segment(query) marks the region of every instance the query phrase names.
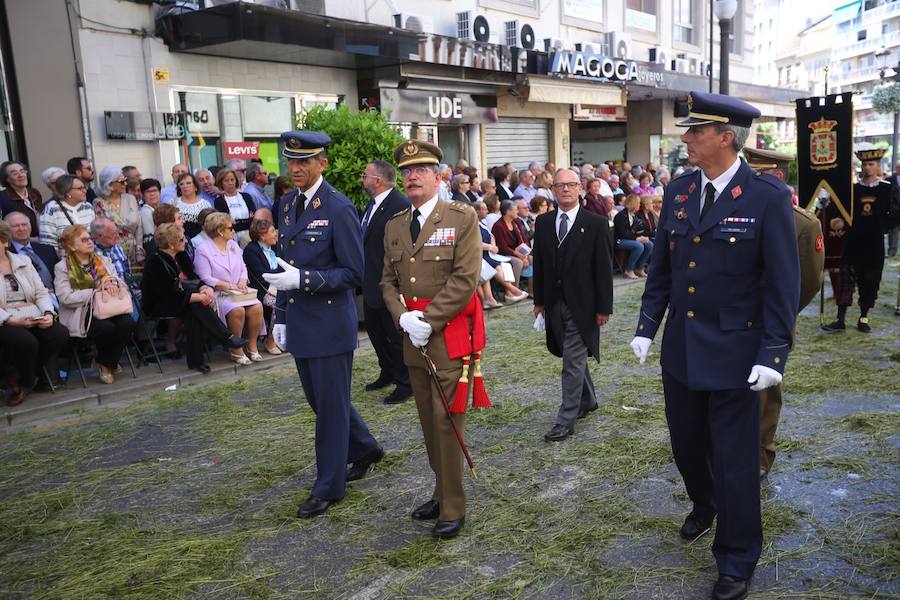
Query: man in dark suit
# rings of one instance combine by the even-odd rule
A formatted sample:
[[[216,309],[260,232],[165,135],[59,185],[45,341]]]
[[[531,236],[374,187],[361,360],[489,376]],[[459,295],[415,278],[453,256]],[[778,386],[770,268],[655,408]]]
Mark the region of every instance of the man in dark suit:
[[[711,594],[714,600],[737,600],[745,597],[762,548],[759,465],[760,441],[760,390],[780,384],[790,348],[800,291],[798,245],[789,191],[777,178],[752,169],[737,157],[760,110],[742,101],[723,95],[691,92],[688,118],[677,124],[688,128],[681,138],[687,146],[689,163],[700,169],[672,181],[666,189],[651,263],[632,349],[642,364],[668,308],[661,358],[666,415],[675,459],[693,506],[680,531],[682,538],[692,541],[708,531],[715,517],[719,518],[712,548],[720,574]]]
[[[317,478],[310,496],[299,508],[297,517],[308,518],[321,514],[345,496],[345,482],[362,478],[370,467],[385,455],[351,402],[350,393],[353,352],[357,346],[357,317],[354,293],[362,281],[363,267],[362,236],[356,209],[346,197],[332,187],[322,176],[327,160],[325,149],[331,140],[324,132],[290,131],[281,135],[284,145],[283,156],[288,159],[288,171],[296,189],[283,197],[276,219],[279,231],[278,250],[283,273],[264,273],[263,278],[277,289],[276,320],[273,333],[276,343],[294,356],[306,399],[316,415],[316,452]]]
[[[11,212],[4,218],[11,229],[11,241],[10,250],[14,253],[27,256],[33,263],[45,287],[50,291],[54,290],[53,274],[55,265],[59,259],[53,247],[31,240],[31,222],[26,214],[19,212]]]
[[[396,169],[386,161],[377,160],[368,163],[362,177],[363,187],[372,198],[365,209],[362,220],[365,267],[363,283],[364,318],[369,337],[378,358],[380,373],[376,381],[366,385],[366,390],[380,389],[393,383],[396,387],[384,400],[384,404],[399,404],[412,396],[408,370],[403,359],[403,340],[384,301],[380,285],[384,263],[384,226],[391,217],[410,206],[409,200],[396,189]]]
[[[587,359],[591,355],[599,364],[599,328],[607,323],[613,307],[613,291],[611,261],[607,220],[580,208],[578,197],[580,186],[579,177],[572,170],[562,169],[555,174],[553,187],[560,209],[538,216],[535,225],[534,252],[534,314],[545,317],[547,347],[552,354],[562,357],[562,402],[553,428],[544,436],[547,441],[561,441],[574,433],[574,422],[598,407]]]

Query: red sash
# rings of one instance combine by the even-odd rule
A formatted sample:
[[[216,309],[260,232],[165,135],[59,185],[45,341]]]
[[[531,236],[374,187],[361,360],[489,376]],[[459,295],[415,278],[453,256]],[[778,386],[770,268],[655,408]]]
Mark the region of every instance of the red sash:
[[[449,359],[463,359],[463,369],[450,410],[454,413],[466,413],[468,401],[468,376],[470,363],[474,358],[473,391],[473,407],[480,408],[491,406],[484,384],[480,361],[481,353],[486,343],[486,334],[482,304],[476,293],[466,306],[448,322],[443,331],[445,343]],[[430,303],[432,299],[420,299],[416,300],[404,299],[408,309],[424,311]]]

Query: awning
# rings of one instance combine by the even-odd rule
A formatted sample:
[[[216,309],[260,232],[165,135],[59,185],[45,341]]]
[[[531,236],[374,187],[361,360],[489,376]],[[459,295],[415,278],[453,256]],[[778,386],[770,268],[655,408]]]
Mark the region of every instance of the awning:
[[[530,77],[528,89],[528,102],[542,102],[562,104],[584,104],[606,106],[626,106],[626,94],[624,89],[618,86],[605,84],[590,84],[574,82],[570,80],[555,80],[551,79],[541,80]]]
[[[861,7],[861,0],[856,0],[854,1],[839,7],[834,10],[833,15],[833,22],[836,24],[851,20],[855,18],[859,15]]]

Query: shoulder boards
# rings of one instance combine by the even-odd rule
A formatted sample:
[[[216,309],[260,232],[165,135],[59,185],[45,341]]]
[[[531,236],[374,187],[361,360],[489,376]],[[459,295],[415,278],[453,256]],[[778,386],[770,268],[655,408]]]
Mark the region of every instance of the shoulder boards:
[[[782,181],[776,177],[770,174],[759,171],[755,171],[755,179],[764,182],[777,188],[780,190],[787,191],[788,189],[787,185]]]
[[[799,215],[808,220],[813,221],[818,221],[818,218],[813,214],[797,205],[792,205],[795,214]]]
[[[457,201],[452,201],[449,203],[449,207],[454,210],[461,212],[466,212],[468,209],[473,210],[469,204]]]
[[[390,220],[402,215],[408,212],[410,209],[408,206],[392,215],[389,219]]]

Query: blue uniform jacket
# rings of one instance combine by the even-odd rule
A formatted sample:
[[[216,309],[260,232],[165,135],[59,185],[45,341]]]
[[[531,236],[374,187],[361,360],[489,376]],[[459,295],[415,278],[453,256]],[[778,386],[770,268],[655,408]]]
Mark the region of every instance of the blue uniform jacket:
[[[357,346],[358,323],[354,292],[361,284],[364,265],[362,247],[362,235],[357,210],[349,200],[324,180],[302,214],[299,221],[295,221],[298,191],[294,190],[281,199],[276,219],[279,232],[278,254],[286,261],[300,270],[300,289],[278,293],[276,305],[276,323],[287,325],[287,349],[295,358],[312,358],[329,356],[354,351]]]
[[[673,180],[666,189],[636,334],[653,339],[668,308],[668,313],[660,359],[663,369],[693,390],[720,390],[744,388],[754,363],[783,372],[791,342],[800,288],[798,248],[789,192],[777,178],[754,171],[743,160],[740,168],[701,223],[699,217],[702,206],[701,175],[699,171]]]

